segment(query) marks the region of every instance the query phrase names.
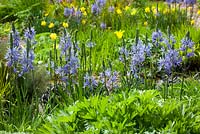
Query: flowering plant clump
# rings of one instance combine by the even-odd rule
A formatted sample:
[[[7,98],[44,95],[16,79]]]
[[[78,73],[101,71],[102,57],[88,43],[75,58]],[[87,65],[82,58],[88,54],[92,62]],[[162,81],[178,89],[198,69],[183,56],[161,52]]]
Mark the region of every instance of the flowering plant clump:
[[[117,89],[118,88],[120,83],[119,82],[118,80],[119,72],[115,71],[111,71],[111,69],[109,69],[105,70],[104,72],[102,72],[99,74],[100,78],[99,77],[100,81],[99,81],[104,87],[105,88],[110,92]]]
[[[11,45],[9,50],[8,50],[6,55],[5,58],[8,61],[7,64],[9,67],[13,67],[15,73],[17,73],[20,78],[23,74],[28,72],[34,69],[33,62],[35,57],[34,54],[34,49],[33,45],[35,45],[36,44],[35,37],[36,32],[35,32],[34,28],[27,28],[25,31],[24,36],[26,44],[26,46],[22,46],[20,43],[20,37],[18,33],[14,27],[13,25],[13,30],[10,32],[12,33],[10,39],[11,37]]]
[[[60,65],[62,66],[57,67],[56,72],[57,76],[58,74],[62,82],[63,81],[67,85],[71,84],[69,83],[70,81],[75,84],[77,83],[76,81],[78,80],[74,79],[72,81],[72,78],[76,78],[78,72],[79,66],[78,51],[79,49],[77,45],[74,46],[70,36],[68,33],[64,33],[60,40],[60,43],[59,47],[61,52],[60,55],[60,59],[63,60],[61,61],[66,63],[62,64]]]
[[[9,50],[8,48],[7,52],[5,56],[6,61],[7,59],[7,66],[9,67],[13,67],[15,73],[16,71],[17,73],[17,64],[19,63],[20,59],[20,52],[22,48],[21,49],[20,42],[20,38],[19,34],[16,30],[16,29],[13,28],[10,35],[11,40],[11,44]]]

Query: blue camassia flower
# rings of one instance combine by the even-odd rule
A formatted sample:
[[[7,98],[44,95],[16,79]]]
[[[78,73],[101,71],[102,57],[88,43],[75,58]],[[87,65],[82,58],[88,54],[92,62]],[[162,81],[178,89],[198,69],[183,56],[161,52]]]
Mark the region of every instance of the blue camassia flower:
[[[182,46],[181,46],[180,50],[182,51],[186,51],[187,47],[188,48],[192,49],[194,47],[194,43],[191,39],[187,38],[183,38],[181,41]]]
[[[112,11],[113,13],[115,9],[114,6],[111,6],[108,8],[108,12],[112,13]]]
[[[103,21],[100,25],[101,29],[104,29],[102,30],[106,29],[106,25]]]
[[[20,36],[18,31],[13,32],[15,31],[10,31],[12,32],[13,40],[13,47],[19,47],[20,41]]]
[[[87,88],[87,87],[91,90],[98,85],[98,83],[93,76],[90,76],[87,72],[86,75],[84,77],[84,86],[82,87],[86,88]]]
[[[180,55],[177,50],[171,49],[170,49],[165,53],[164,57],[159,59],[158,64],[158,68],[159,72],[163,67],[165,71],[169,76],[171,73],[172,69],[180,65],[182,61],[182,57],[181,59]]]
[[[127,58],[128,60],[129,56],[128,58],[129,54],[129,51],[126,49],[127,48],[121,47],[119,53],[119,60],[124,63],[125,61],[124,57],[125,58]]]
[[[68,51],[70,47],[71,48],[73,44],[71,40],[70,34],[69,36],[68,34],[66,35],[62,37],[61,37],[59,45],[59,47],[61,51],[61,56],[65,55],[67,53],[67,49]]]
[[[92,14],[97,15],[99,14],[101,10],[97,4],[95,2],[93,5],[92,3],[91,12]]]
[[[155,44],[157,45],[155,46],[159,46],[159,43],[163,41],[163,39],[162,32],[159,30],[152,33],[152,42]]]
[[[142,64],[145,60],[145,54],[146,56],[145,49],[146,47],[145,46],[141,40],[138,40],[138,44],[133,44],[132,48],[131,49],[130,56],[131,54],[131,60],[130,67],[132,74],[133,72],[134,77],[138,78],[137,77],[138,67],[142,65]]]
[[[190,38],[186,37],[184,37],[181,41],[182,46],[181,46],[180,50],[185,53],[187,54],[185,55],[189,58],[193,56],[194,56],[194,43]]]
[[[68,17],[73,15],[75,11],[73,7],[71,8],[64,8],[64,16]]]
[[[26,29],[24,35],[25,38],[31,40],[33,40],[35,37],[36,32],[35,31],[33,27],[29,29],[29,28]]]
[[[178,3],[182,1],[180,0],[166,0],[166,2],[170,4],[171,3],[176,3],[174,2]]]
[[[87,47],[92,48],[96,45],[94,42],[88,42],[87,45]]]
[[[184,0],[184,3],[189,4],[195,4],[196,2],[196,0]]]
[[[20,37],[19,32],[16,31],[16,29],[11,31],[13,41],[12,39],[12,46],[9,47],[5,56],[5,58],[7,61],[7,66],[9,67],[13,67],[14,72],[16,73],[17,71],[17,64],[19,64],[20,53],[21,49],[20,42]]]
[[[102,8],[104,5],[105,7],[106,1],[107,0],[97,0],[96,3],[98,6]]]
[[[27,55],[27,51],[28,50],[24,49],[23,48],[22,53],[20,60],[21,68],[21,72],[19,73],[19,77],[20,77],[25,73],[30,72],[28,71],[34,70],[33,61],[34,63],[35,56],[34,55],[34,51],[32,50],[31,49],[28,53],[28,58]]]
[[[5,58],[7,61],[7,66],[9,67],[13,67],[11,66],[15,67],[13,66],[16,62],[16,65],[19,61],[20,55],[20,50],[19,52],[20,49],[15,47],[11,49],[11,48],[8,49],[6,55],[5,54]]]
[[[105,72],[101,72],[100,75],[100,83],[101,83],[106,86],[106,88],[110,91],[113,89],[118,87],[119,83],[117,82],[117,78],[119,73],[116,71],[112,72],[110,69],[106,69],[108,70],[105,70]]]
[[[77,45],[78,45],[77,42],[74,46],[73,43],[71,40],[71,38],[69,34],[70,33],[66,33],[61,37],[59,47],[61,51],[60,58],[61,59],[63,59],[64,64],[56,69],[56,74],[60,76],[62,81],[66,82],[67,85],[72,76],[73,77],[76,76],[78,72],[78,69],[80,65],[80,62],[78,58],[78,54],[79,49]],[[72,79],[75,84],[77,82],[73,79]],[[78,50],[78,51],[75,51],[75,49]]]

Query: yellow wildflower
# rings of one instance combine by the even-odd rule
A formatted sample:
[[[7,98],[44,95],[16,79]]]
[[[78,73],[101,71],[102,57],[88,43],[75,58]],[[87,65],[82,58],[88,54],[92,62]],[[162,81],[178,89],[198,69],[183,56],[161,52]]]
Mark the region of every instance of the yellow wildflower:
[[[163,14],[166,14],[170,12],[168,11],[170,10],[166,9],[164,11],[163,9]]]
[[[41,24],[41,26],[46,26],[46,21],[42,21]]]
[[[154,6],[151,7],[152,11],[153,10],[157,8]]]
[[[121,39],[123,37],[123,33],[126,31],[122,30],[124,31],[119,30],[121,31],[117,31],[113,33],[117,36],[118,39]]]
[[[127,11],[131,9],[129,8],[131,7],[127,6],[125,7],[125,11]]]
[[[62,24],[64,28],[68,28],[69,26],[67,22],[63,22],[63,24]]]
[[[116,11],[117,14],[120,15],[122,14],[121,8],[120,10],[119,7]]]
[[[191,20],[190,23],[192,25],[196,24],[195,23],[195,20]]]
[[[78,8],[76,7],[73,8],[75,9],[73,10],[78,11]]]
[[[146,20],[144,23],[144,26],[147,26],[148,24],[148,22]]]
[[[145,10],[146,13],[150,13],[150,8],[148,7],[146,7]]]
[[[200,10],[199,11],[198,9],[197,14],[200,15]]]
[[[52,33],[51,32],[50,37],[52,40],[56,40],[57,36],[57,34],[56,33]]]
[[[83,25],[86,24],[86,20],[84,18],[81,22]]]
[[[87,16],[87,12],[85,11],[81,14],[83,14],[83,16]]]
[[[156,15],[157,13],[157,9],[153,9],[153,14]]]
[[[86,8],[85,7],[81,7],[80,10],[82,13],[85,12]]]
[[[135,15],[137,11],[134,7],[131,12],[131,15]]]
[[[45,13],[44,15],[45,17],[49,15],[49,13]]]
[[[189,8],[188,6],[188,10],[192,11],[190,10],[194,9],[190,6]]]
[[[72,3],[68,6],[72,8],[73,7],[74,7],[76,6]]]
[[[51,28],[55,27],[54,26],[54,23],[51,22],[48,27]]]
[[[176,9],[174,8],[172,8],[172,12],[175,12]]]

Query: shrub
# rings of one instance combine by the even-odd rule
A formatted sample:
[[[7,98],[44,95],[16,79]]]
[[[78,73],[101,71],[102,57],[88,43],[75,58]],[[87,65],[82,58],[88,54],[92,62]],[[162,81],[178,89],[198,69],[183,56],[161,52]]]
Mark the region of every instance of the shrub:
[[[78,101],[74,104],[64,109],[57,112],[55,114],[48,117],[42,127],[38,131],[41,133],[73,133],[77,132],[90,133],[116,133],[129,132],[138,133],[151,132],[176,133],[198,133],[200,125],[199,124],[199,109],[197,105],[193,107],[189,105],[189,101],[182,102],[178,100],[174,99],[167,99],[165,102],[161,97],[160,92],[153,90],[149,90],[147,91],[135,91],[128,94],[120,93],[122,94],[115,94],[109,97],[103,97],[95,96],[83,101]]]

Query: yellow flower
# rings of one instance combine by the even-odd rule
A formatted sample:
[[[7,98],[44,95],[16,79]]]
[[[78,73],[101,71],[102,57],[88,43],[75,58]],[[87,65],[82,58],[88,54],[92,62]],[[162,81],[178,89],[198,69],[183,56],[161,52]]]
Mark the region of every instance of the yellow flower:
[[[191,12],[192,8],[191,6],[187,8],[189,9],[187,10],[190,10]]]
[[[49,15],[49,13],[45,13],[44,15],[45,17]]]
[[[41,24],[41,26],[46,26],[46,21],[42,21]]]
[[[127,11],[131,9],[129,8],[131,7],[127,6],[125,7],[125,11]]]
[[[54,23],[51,22],[48,27],[51,28],[55,27],[54,26]]]
[[[195,23],[195,20],[191,20],[190,23],[192,25],[196,24]]]
[[[64,28],[68,28],[69,26],[67,22],[63,22],[63,24],[62,24]]]
[[[145,10],[146,13],[150,13],[150,8],[148,7],[146,7]]]
[[[84,18],[81,22],[83,25],[86,24],[86,20]]]
[[[166,14],[170,12],[168,11],[170,10],[166,9],[164,11],[163,9],[163,14]]]
[[[83,16],[87,16],[87,12],[85,10],[83,13]]]
[[[152,11],[153,10],[157,8],[154,6],[151,7]]]
[[[146,20],[144,23],[144,26],[147,26],[148,24],[148,22]]]
[[[131,15],[135,15],[137,11],[134,7],[131,12]]]
[[[56,40],[57,36],[57,34],[56,33],[52,33],[51,32],[50,37],[52,40]]]
[[[72,3],[68,6],[72,8],[73,7],[74,7],[76,6]]]
[[[200,15],[200,10],[199,11],[198,9],[197,14]]]
[[[81,7],[80,10],[82,13],[85,12],[86,8],[85,7]]]
[[[176,9],[174,8],[172,8],[172,12],[175,12]]]
[[[121,39],[123,37],[123,33],[126,31],[122,30],[124,31],[119,30],[121,31],[117,31],[113,33],[117,36],[118,39]]]
[[[154,9],[153,12],[154,15],[157,14],[157,9]]]
[[[117,14],[120,15],[122,14],[121,8],[120,10],[119,7],[116,11]]]
[[[73,8],[75,9],[73,10],[78,11],[78,8],[76,7]]]

